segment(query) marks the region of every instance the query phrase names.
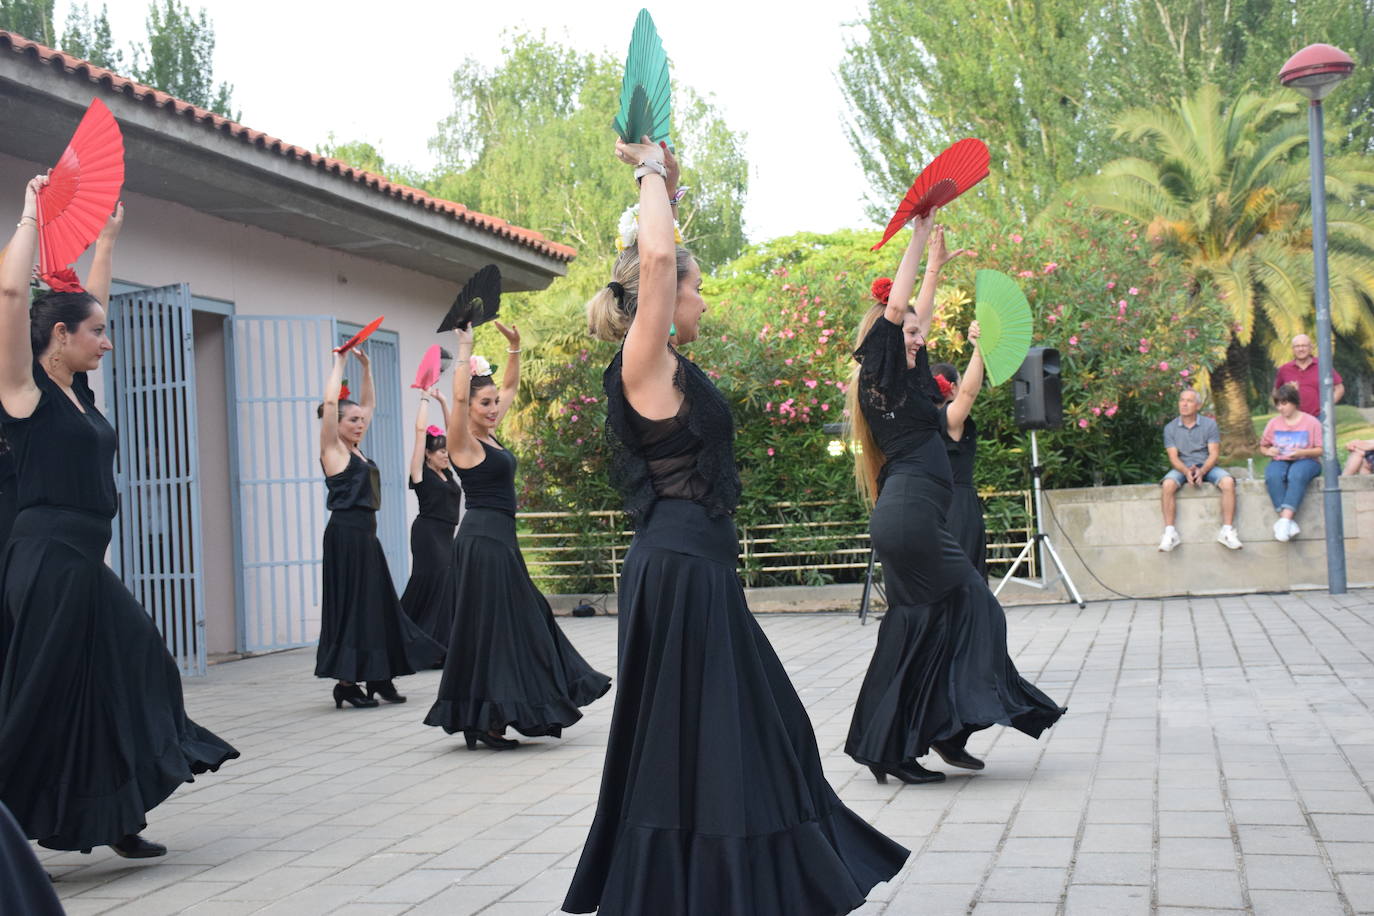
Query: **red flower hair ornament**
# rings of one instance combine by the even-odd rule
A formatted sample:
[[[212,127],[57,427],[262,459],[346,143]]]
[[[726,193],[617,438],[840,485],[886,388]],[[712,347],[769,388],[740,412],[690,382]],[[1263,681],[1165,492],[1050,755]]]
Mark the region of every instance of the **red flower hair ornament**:
[[[948,398],[953,388],[953,384],[941,374],[935,373],[933,377],[942,398]]]
[[[881,277],[873,281],[871,288],[871,295],[878,302],[884,306],[888,306],[891,289],[893,282],[891,278]]]
[[[75,271],[68,267],[54,272],[41,274],[41,279],[54,293],[83,293],[87,291],[81,286]]]
[[[444,435],[444,431],[436,425],[429,425],[426,430],[427,434],[433,437],[439,437]]]

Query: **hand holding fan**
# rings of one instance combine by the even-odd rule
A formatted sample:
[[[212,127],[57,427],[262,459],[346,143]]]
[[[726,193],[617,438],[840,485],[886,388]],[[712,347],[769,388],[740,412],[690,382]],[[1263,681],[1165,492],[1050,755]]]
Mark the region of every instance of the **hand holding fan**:
[[[919,175],[896,210],[881,239],[872,249],[876,251],[884,245],[912,218],[925,215],[933,210],[948,204],[988,176],[990,159],[988,149],[983,142],[974,138],[967,138],[957,142],[936,157]]]
[[[415,380],[411,387],[426,391],[435,386],[440,378],[441,370],[441,347],[437,344],[428,348],[420,363]]]
[[[54,168],[50,171],[47,184],[38,192],[40,259],[40,273],[44,276],[56,274],[77,260],[104,228],[120,197],[124,176],[124,146],[121,131],[113,115],[103,102],[94,98]]]
[[[333,352],[338,353],[346,353],[356,347],[372,335],[372,333],[378,329],[384,320],[384,316],[379,316],[371,322],[346,342],[340,346],[335,348]]]
[[[474,328],[498,317],[501,288],[501,275],[498,267],[492,264],[484,267],[475,274],[461,290],[437,330],[443,332],[466,326]]]
[[[648,136],[653,143],[669,142],[671,111],[671,83],[667,56],[650,14],[642,8],[636,20],[626,60],[626,66],[620,96],[620,109],[611,126],[626,143],[641,143],[643,136]]]
[[[1026,296],[1012,278],[998,271],[984,269],[977,271],[975,278],[975,315],[982,332],[978,345],[983,357],[986,375],[991,385],[996,386],[1013,376],[1025,359],[1030,346],[1032,330],[1032,315]]]

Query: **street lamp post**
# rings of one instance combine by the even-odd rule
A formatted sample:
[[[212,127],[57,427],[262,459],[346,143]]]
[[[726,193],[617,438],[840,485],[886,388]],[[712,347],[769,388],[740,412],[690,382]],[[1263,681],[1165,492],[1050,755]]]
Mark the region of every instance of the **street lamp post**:
[[[1294,54],[1284,65],[1279,76],[1280,83],[1297,91],[1309,99],[1309,124],[1316,325],[1323,442],[1323,499],[1329,593],[1344,594],[1347,589],[1342,510],[1339,482],[1340,467],[1336,454],[1334,403],[1333,346],[1330,310],[1327,250],[1326,197],[1324,167],[1324,129],[1322,99],[1353,71],[1354,64],[1349,55],[1330,44],[1313,44]]]

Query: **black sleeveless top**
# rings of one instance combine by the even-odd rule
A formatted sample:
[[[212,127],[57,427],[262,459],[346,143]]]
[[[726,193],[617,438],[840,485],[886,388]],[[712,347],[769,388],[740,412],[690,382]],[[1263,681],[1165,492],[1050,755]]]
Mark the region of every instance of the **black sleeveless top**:
[[[974,486],[973,478],[977,447],[977,428],[972,415],[964,420],[961,439],[957,441],[950,439],[947,428],[947,405],[940,408],[940,427],[941,437],[944,442],[951,467],[953,484],[957,486]]]
[[[861,365],[858,385],[860,407],[876,442],[886,458],[879,480],[880,485],[891,472],[919,473],[948,485],[952,482],[950,463],[941,437],[940,412],[935,402],[940,396],[930,371],[926,347],[917,352],[915,368],[907,368],[905,342],[901,327],[880,316],[853,356]]]
[[[84,409],[84,413],[34,360],[32,372],[41,397],[32,415],[26,418],[12,418],[0,405],[0,421],[4,426],[16,469],[17,509],[46,506],[79,509],[111,520],[119,507],[113,472],[118,440],[114,429],[98,410],[85,373],[76,373],[72,387]]]
[[[371,459],[365,459],[350,451],[349,461],[345,469],[337,474],[325,477],[327,492],[327,507],[330,511],[356,509],[376,511],[380,509],[381,501],[380,476],[378,468]]]
[[[678,364],[673,383],[685,396],[677,416],[655,421],[639,416],[625,397],[622,376],[623,351],[617,354],[603,375],[603,387],[607,397],[606,439],[612,452],[610,480],[620,493],[633,526],[640,527],[659,498],[687,499],[701,504],[712,518],[733,514],[740,500],[741,484],[733,453],[734,426],[728,403],[702,370],[694,363],[672,350]]]
[[[408,482],[408,487],[416,492],[419,508],[419,516],[455,525],[459,522],[459,513],[462,490],[450,469],[446,468],[442,475],[426,463],[422,468],[422,480],[417,484],[412,478]]]
[[[492,509],[514,516],[516,512],[516,501],[514,481],[518,462],[513,453],[503,448],[497,448],[479,440],[484,450],[484,460],[476,466],[466,469],[455,467],[465,495],[467,509]]]

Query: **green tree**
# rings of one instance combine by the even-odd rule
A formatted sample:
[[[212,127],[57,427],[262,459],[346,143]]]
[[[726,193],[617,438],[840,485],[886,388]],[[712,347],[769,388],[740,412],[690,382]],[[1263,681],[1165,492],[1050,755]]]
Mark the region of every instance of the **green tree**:
[[[88,3],[72,3],[62,36],[61,47],[67,53],[91,62],[97,66],[116,71],[122,68],[124,63],[124,53],[115,47],[106,7],[103,3],[98,13],[92,13]]]
[[[56,43],[56,33],[53,21],[54,0],[0,0],[0,29],[14,32],[49,47],[54,47]]]
[[[367,141],[357,140],[340,142],[331,131],[326,142],[317,146],[316,153],[339,160],[352,166],[381,176],[392,182],[419,188],[427,178],[415,169],[387,161],[378,145]]]
[[[1069,191],[1078,202],[1130,219],[1166,256],[1183,264],[1192,295],[1223,303],[1229,312],[1232,327],[1225,361],[1211,370],[1211,377],[1225,449],[1230,455],[1251,452],[1258,446],[1249,411],[1249,344],[1259,323],[1268,324],[1278,345],[1312,325],[1313,269],[1306,125],[1299,100],[1288,91],[1268,96],[1246,93],[1228,102],[1215,85],[1208,85],[1171,106],[1129,111],[1116,122],[1116,136],[1140,149],[1140,155],[1114,160],[1095,176],[1079,180]],[[1332,319],[1340,331],[1374,344],[1374,216],[1364,202],[1374,183],[1374,171],[1366,157],[1346,155],[1327,160]],[[1342,135],[1341,127],[1332,127],[1330,140]]]
[[[215,46],[214,28],[204,8],[195,12],[178,0],[155,0],[150,6],[146,22],[147,42],[134,49],[134,78],[182,100],[238,121],[240,116],[232,110],[232,87],[226,82],[215,83],[213,67],[213,54]]]

